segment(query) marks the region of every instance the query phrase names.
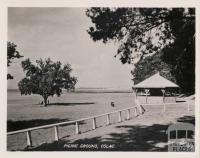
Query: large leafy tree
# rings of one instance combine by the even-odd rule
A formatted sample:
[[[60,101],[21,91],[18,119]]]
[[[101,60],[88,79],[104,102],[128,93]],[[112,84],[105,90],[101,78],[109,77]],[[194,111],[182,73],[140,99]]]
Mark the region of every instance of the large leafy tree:
[[[17,46],[17,45],[11,42],[7,42],[7,66],[11,66],[9,65],[14,61],[12,60],[17,59],[22,57],[24,56],[21,56],[19,52],[18,52],[16,48]],[[13,76],[12,75],[8,73],[7,75],[7,79],[13,79]]]
[[[134,77],[134,83],[136,84],[153,75],[158,72],[160,72],[160,74],[169,80],[170,80],[176,83],[177,81],[176,79],[171,72],[171,70],[173,67],[171,65],[167,64],[163,61],[161,59],[162,53],[158,53],[151,56],[146,57],[144,60],[140,60],[139,62],[135,64],[135,68],[133,72],[132,70],[131,72]]]
[[[148,74],[152,74],[157,70],[165,72],[168,71],[180,86],[184,92],[190,91],[194,91],[195,67],[195,17],[195,10],[192,8],[91,8],[86,10],[86,15],[90,18],[93,24],[88,30],[89,34],[94,41],[101,41],[104,43],[111,41],[115,41],[119,43],[118,50],[116,54],[124,65],[125,63],[134,64],[135,58],[140,58],[139,62],[135,65],[135,69],[132,73],[134,77],[133,81],[138,82],[148,77]],[[144,66],[148,60],[149,67],[146,67],[148,73],[144,73],[139,67]],[[159,60],[163,62],[161,67],[158,62],[154,62],[154,60]],[[160,55],[154,55],[160,53]]]
[[[22,95],[26,95],[37,94],[42,96],[44,100],[44,105],[47,106],[47,101],[49,96],[53,96],[55,95],[60,96],[62,92],[62,89],[68,89],[66,90],[74,89],[78,79],[72,76],[71,75],[72,70],[70,65],[69,64],[65,65],[62,66],[61,62],[54,62],[49,58],[45,60],[39,59],[41,60],[36,60],[36,64],[34,64],[28,59],[24,60],[26,61],[22,61],[22,67],[26,75],[18,84],[19,89]]]

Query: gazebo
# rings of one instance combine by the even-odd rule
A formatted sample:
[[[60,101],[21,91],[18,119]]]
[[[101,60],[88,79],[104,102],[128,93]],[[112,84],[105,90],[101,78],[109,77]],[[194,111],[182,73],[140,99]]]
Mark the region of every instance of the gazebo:
[[[162,97],[162,101],[165,102],[165,96],[168,96],[172,94],[167,92],[169,92],[174,91],[173,95],[176,96],[176,92],[175,92],[179,87],[178,85],[172,82],[161,76],[159,72],[154,75],[137,84],[133,86],[133,90],[135,91],[136,95],[137,98],[138,94],[146,96],[146,104],[147,102],[148,96],[153,96],[151,95],[157,96],[161,95]]]

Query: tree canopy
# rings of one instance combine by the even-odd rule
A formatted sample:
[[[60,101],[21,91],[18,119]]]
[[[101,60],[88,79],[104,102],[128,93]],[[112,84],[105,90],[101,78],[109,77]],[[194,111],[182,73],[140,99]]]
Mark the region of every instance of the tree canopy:
[[[7,42],[7,66],[11,66],[10,65],[14,59],[24,57],[22,56],[21,56],[19,52],[18,52],[16,48],[17,46],[17,45],[11,42]],[[7,79],[13,79],[13,76],[12,75],[8,73],[7,75]]]
[[[137,84],[145,79],[150,77],[155,74],[155,73],[160,72],[161,76],[162,76],[176,83],[177,81],[176,79],[171,72],[172,66],[168,64],[167,64],[161,60],[162,53],[158,53],[151,56],[146,57],[145,60],[140,60],[137,64],[136,62],[134,71],[131,71],[131,72],[134,77],[134,83]]]
[[[148,77],[148,74],[152,74],[157,70],[165,72],[166,68],[172,77],[180,86],[183,92],[194,91],[195,77],[195,9],[193,8],[88,8],[85,14],[92,20],[92,25],[88,30],[90,37],[95,41],[101,41],[104,43],[111,41],[119,42],[118,50],[115,56],[118,56],[122,63],[135,64],[134,62],[139,53],[140,61],[136,63],[134,71],[132,72],[134,82],[139,82]],[[148,73],[142,73],[145,71],[139,67],[146,67]],[[163,63],[161,67],[159,63],[153,60],[159,60]],[[148,62],[149,68],[144,64]],[[156,56],[153,54],[157,54],[161,54]]]
[[[37,94],[42,96],[44,100],[44,104],[46,107],[48,97],[51,96],[53,97],[55,94],[59,97],[62,93],[62,89],[65,89],[70,90],[75,88],[75,84],[77,83],[77,78],[72,76],[71,75],[72,70],[70,65],[68,64],[62,66],[61,62],[54,62],[49,58],[45,60],[39,59],[41,60],[36,60],[36,64],[34,64],[28,59],[24,60],[26,61],[22,61],[22,67],[25,74],[26,75],[18,84],[19,89],[22,95],[26,95]]]

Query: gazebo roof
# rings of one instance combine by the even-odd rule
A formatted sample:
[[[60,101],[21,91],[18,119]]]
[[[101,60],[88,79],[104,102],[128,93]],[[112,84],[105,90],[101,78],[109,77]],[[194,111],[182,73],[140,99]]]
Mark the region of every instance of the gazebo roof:
[[[133,86],[133,88],[178,88],[179,86],[163,77],[158,73],[156,73],[156,74],[139,83]]]

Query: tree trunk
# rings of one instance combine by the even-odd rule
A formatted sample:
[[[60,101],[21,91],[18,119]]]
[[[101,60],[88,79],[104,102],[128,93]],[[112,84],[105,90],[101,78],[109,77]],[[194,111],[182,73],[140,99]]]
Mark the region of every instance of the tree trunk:
[[[47,101],[48,97],[44,96],[43,95],[44,102],[44,106],[47,107],[48,103],[47,105]]]

